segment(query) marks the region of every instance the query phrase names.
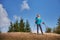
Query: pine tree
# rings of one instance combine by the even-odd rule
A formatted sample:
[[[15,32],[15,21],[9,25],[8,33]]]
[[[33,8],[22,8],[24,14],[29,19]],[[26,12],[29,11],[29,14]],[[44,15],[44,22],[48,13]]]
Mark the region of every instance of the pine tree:
[[[21,19],[19,25],[20,32],[24,32],[26,30],[24,29],[25,25],[22,18]]]
[[[16,20],[16,22],[14,24],[14,32],[19,32],[18,20]]]
[[[9,32],[13,32],[14,31],[14,27],[12,22],[10,22],[10,25],[8,33]]]
[[[25,31],[27,32],[31,32],[31,30],[28,20],[26,20],[26,24]]]
[[[56,33],[60,34],[60,16],[57,23],[57,27],[55,28],[54,28],[53,32]]]
[[[0,32],[1,34],[1,29]]]
[[[0,34],[1,32],[1,27],[0,29]]]
[[[60,18],[59,16],[58,22],[58,26],[60,26]]]
[[[60,16],[57,23],[59,24],[57,24],[58,26],[56,28],[56,33],[60,34]]]

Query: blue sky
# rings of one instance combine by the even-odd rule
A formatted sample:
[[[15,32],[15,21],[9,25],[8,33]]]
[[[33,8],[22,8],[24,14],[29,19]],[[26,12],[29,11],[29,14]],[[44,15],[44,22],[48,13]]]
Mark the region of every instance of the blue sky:
[[[42,19],[46,24],[48,27],[54,28],[56,26],[58,17],[60,16],[60,0],[0,0],[0,4],[2,4],[4,9],[6,10],[8,17],[8,19],[14,22],[17,17],[19,19],[21,16],[24,20],[25,22],[27,18],[28,19],[30,24],[30,26],[33,32],[34,31],[35,33],[36,29],[36,25],[34,28],[35,23],[34,25],[34,22],[37,12],[38,13],[40,14]],[[43,31],[45,31],[45,27],[46,26],[42,25]],[[4,29],[3,31],[5,31]],[[25,2],[24,3],[24,1],[25,1]],[[6,29],[6,28],[5,27],[5,29]]]

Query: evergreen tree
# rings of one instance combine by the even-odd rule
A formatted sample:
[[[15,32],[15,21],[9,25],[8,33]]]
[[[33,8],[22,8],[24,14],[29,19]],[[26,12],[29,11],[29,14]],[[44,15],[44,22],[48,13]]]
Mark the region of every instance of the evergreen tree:
[[[18,20],[16,20],[16,22],[14,24],[14,32],[19,32]]]
[[[0,32],[1,34],[1,30]]]
[[[8,33],[9,32],[13,32],[14,31],[14,27],[12,22],[10,22],[10,25]]]
[[[57,23],[58,25],[59,26],[60,26],[60,16]],[[60,27],[59,27],[59,28],[60,28]]]
[[[58,25],[56,28],[56,33],[60,34],[60,18],[59,16],[58,22],[57,26]]]
[[[26,20],[26,23],[25,32],[31,32],[31,30],[28,20]]]
[[[53,32],[56,33],[60,34],[60,16],[57,23],[57,27],[55,28],[54,28]]]
[[[21,19],[19,25],[20,32],[24,32],[26,30],[24,29],[25,25],[22,18]]]
[[[0,29],[0,34],[1,32],[1,27]]]
[[[0,32],[1,34],[1,29]]]

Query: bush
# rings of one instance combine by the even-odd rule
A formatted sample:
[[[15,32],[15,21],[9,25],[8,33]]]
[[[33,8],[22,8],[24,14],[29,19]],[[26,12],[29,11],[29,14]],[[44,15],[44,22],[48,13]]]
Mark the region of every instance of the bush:
[[[47,27],[49,28],[46,28],[46,33],[50,33],[51,32],[51,28]]]
[[[60,26],[56,26],[58,27],[54,28],[53,33],[55,33],[60,34]]]

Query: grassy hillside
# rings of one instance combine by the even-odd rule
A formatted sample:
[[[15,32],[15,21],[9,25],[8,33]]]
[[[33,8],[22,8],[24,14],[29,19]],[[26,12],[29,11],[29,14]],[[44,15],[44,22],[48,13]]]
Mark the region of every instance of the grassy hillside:
[[[60,35],[59,34],[47,33],[43,35],[39,34],[38,35],[34,33],[29,33],[17,32],[12,32],[8,33],[1,33],[0,36],[0,40],[60,40]]]

